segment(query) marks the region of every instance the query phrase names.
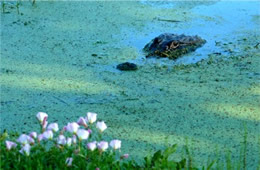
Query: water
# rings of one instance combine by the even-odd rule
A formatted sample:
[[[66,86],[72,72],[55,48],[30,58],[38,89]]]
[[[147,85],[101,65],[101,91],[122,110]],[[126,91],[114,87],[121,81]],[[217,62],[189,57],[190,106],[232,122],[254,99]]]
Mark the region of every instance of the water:
[[[185,10],[189,15],[193,15],[190,20],[173,23],[162,23],[162,21],[152,22],[149,23],[144,30],[147,30],[146,34],[147,36],[132,40],[128,40],[124,43],[135,47],[139,50],[140,56],[135,60],[129,60],[132,62],[142,65],[149,63],[154,64],[159,63],[163,65],[186,64],[195,63],[207,58],[210,54],[215,53],[227,56],[231,55],[229,49],[217,44],[222,43],[230,44],[232,50],[232,54],[238,53],[243,50],[235,45],[231,45],[242,39],[240,37],[247,37],[249,33],[259,34],[259,23],[253,21],[252,17],[260,14],[259,10],[260,2],[227,2],[222,1],[220,2],[209,2],[205,3],[199,2],[190,2],[190,6]],[[202,47],[191,53],[185,55],[176,61],[165,59],[145,59],[142,49],[150,40],[164,32],[177,33],[175,34],[198,35],[208,42]],[[169,9],[175,10],[180,10],[184,2],[172,1],[143,1],[139,3],[158,8],[162,10]],[[138,31],[128,28],[123,28],[122,32],[135,35]],[[166,15],[163,19],[170,19]],[[148,28],[154,28],[152,31]]]

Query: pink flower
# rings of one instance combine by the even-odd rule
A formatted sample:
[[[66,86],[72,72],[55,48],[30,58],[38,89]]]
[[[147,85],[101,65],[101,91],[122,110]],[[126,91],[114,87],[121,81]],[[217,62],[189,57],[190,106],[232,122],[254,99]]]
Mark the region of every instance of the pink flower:
[[[66,144],[67,146],[71,146],[72,142],[72,138],[67,138]]]
[[[29,144],[25,144],[19,152],[26,155],[27,156],[29,156],[31,147]]]
[[[77,139],[76,135],[73,135],[72,139],[72,143],[75,144],[77,143]]]
[[[39,134],[38,137],[38,142],[39,142],[44,138],[43,134]]]
[[[110,143],[110,145],[112,148],[116,150],[116,149],[120,149],[121,147],[121,141],[119,140],[112,140]]]
[[[57,143],[60,145],[65,145],[66,143],[66,137],[63,135],[59,135]]]
[[[121,156],[120,159],[127,159],[129,156],[129,154],[125,154]]]
[[[59,130],[58,125],[57,123],[53,123],[49,124],[49,125],[47,129],[48,130],[52,130],[53,132],[57,132]]]
[[[38,112],[36,116],[37,118],[40,122],[41,124],[45,118],[46,120],[48,116],[46,113],[42,112]]]
[[[94,151],[95,150],[97,146],[96,145],[97,142],[95,141],[93,142],[91,142],[87,144],[87,148],[92,151]]]
[[[37,137],[37,133],[35,132],[31,132],[29,135],[31,138],[36,139]]]
[[[108,148],[108,142],[104,141],[102,141],[97,144],[99,150],[103,152],[104,151]]]
[[[44,130],[45,130],[48,124],[48,122],[45,118],[42,124],[43,131]]]
[[[7,150],[11,150],[11,149],[16,147],[17,145],[17,144],[11,141],[5,141]]]
[[[43,139],[50,140],[53,138],[53,132],[50,130],[48,130],[44,132],[43,135]]]
[[[83,126],[87,128],[88,124],[87,126],[86,120],[82,117],[81,116],[77,122],[77,124]]]
[[[86,130],[89,132],[90,135],[92,132],[92,130],[90,129]]]
[[[94,123],[97,119],[97,114],[92,112],[88,112],[87,115],[87,119],[90,124]]]
[[[100,132],[103,132],[107,127],[105,123],[103,122],[105,121],[100,121],[102,122],[97,122],[96,126],[97,128],[97,130],[98,128]]]
[[[88,139],[89,135],[89,132],[88,131],[83,129],[79,129],[77,132],[77,135],[80,141],[83,140],[84,140]]]
[[[73,159],[74,158],[71,157],[67,158],[65,162],[67,166],[71,166],[72,164]]]
[[[28,142],[29,144],[33,145],[35,142],[35,140],[31,137],[29,135]]]
[[[79,125],[75,122],[71,122],[73,123],[68,123],[66,127],[66,130],[74,134],[76,134],[77,130],[78,132]]]
[[[17,140],[17,142],[22,143],[20,144],[24,145],[29,143],[29,138],[31,137],[27,136],[29,135],[23,134],[22,135],[21,134]]]

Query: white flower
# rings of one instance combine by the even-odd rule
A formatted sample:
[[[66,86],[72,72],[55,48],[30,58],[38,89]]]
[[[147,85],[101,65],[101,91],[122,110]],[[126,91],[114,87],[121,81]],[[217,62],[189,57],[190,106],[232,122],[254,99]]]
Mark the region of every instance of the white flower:
[[[39,142],[44,138],[43,134],[39,134],[38,137],[38,142]]]
[[[96,127],[100,130],[98,131],[103,132],[107,127],[105,123],[103,122],[105,121],[100,121],[102,122],[97,122]]]
[[[29,138],[31,137],[27,136],[29,135],[23,134],[22,135],[21,134],[17,140],[17,142],[22,143],[20,144],[24,145],[29,143]]]
[[[94,151],[95,150],[97,146],[96,145],[97,142],[95,141],[93,142],[91,142],[87,144],[88,149],[92,151]]]
[[[77,143],[77,139],[76,135],[73,135],[72,139],[72,143],[75,144]]]
[[[36,116],[37,118],[40,122],[41,124],[45,118],[45,117],[49,117],[48,116],[46,113],[42,112],[38,112]]]
[[[87,125],[86,120],[82,117],[81,116],[77,122],[77,124],[82,126],[87,127]]]
[[[67,138],[66,144],[67,146],[71,146],[72,142],[72,138]]]
[[[52,130],[53,132],[57,132],[59,130],[58,125],[57,123],[53,123],[49,124],[49,125],[47,129],[48,130]]]
[[[47,139],[51,140],[53,137],[53,132],[50,130],[48,130],[44,132],[43,135],[43,139],[49,140]]]
[[[116,150],[116,149],[120,149],[121,147],[121,141],[119,140],[112,140],[110,143],[110,145],[112,148]]]
[[[74,158],[71,157],[67,158],[65,162],[67,166],[71,166],[72,164],[73,159]]]
[[[78,135],[79,140],[83,140],[88,139],[89,135],[89,132],[88,131],[83,129],[79,129],[77,132],[77,137]]]
[[[42,124],[42,128],[45,129],[46,129],[47,125],[48,125],[48,121],[44,120]]]
[[[29,144],[25,144],[19,152],[26,155],[27,156],[29,156],[30,152],[30,150],[31,146]]]
[[[35,142],[35,140],[31,137],[29,135],[28,142],[28,143],[33,145]]]
[[[31,132],[29,135],[31,138],[36,139],[37,137],[37,133],[35,132]]]
[[[73,123],[68,123],[66,127],[66,130],[72,133],[76,134],[77,130],[78,132],[79,125],[75,122],[71,122]]]
[[[97,114],[92,112],[88,112],[87,115],[87,119],[90,124],[94,123],[97,119]]]
[[[7,150],[11,150],[11,149],[16,147],[17,145],[17,144],[11,141],[5,141]]]
[[[104,141],[102,141],[97,144],[99,150],[101,151],[105,151],[108,147],[108,142]]]
[[[63,135],[59,135],[58,138],[57,143],[60,145],[65,145],[66,143],[66,137]]]

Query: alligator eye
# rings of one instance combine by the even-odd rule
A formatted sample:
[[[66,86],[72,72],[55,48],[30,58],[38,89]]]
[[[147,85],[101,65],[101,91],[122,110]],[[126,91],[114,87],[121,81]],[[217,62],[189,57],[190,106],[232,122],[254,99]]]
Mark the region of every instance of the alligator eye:
[[[179,45],[180,44],[176,42],[172,42],[170,45],[170,49],[174,49],[178,47]]]
[[[155,38],[154,41],[154,43],[158,43],[159,42],[159,38]]]

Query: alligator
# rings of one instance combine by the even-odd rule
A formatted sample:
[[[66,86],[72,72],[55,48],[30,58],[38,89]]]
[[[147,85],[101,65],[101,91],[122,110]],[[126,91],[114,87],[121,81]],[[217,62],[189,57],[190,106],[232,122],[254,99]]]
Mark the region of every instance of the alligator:
[[[202,46],[207,42],[203,39],[196,35],[197,36],[187,36],[183,34],[179,35],[170,33],[165,33],[156,37],[147,44],[145,46],[143,49],[146,54],[147,54],[146,57],[150,57],[154,56],[159,57],[166,57],[174,60],[182,56],[187,53],[195,51],[198,48]]]

